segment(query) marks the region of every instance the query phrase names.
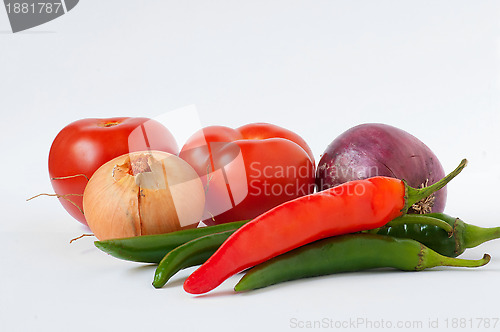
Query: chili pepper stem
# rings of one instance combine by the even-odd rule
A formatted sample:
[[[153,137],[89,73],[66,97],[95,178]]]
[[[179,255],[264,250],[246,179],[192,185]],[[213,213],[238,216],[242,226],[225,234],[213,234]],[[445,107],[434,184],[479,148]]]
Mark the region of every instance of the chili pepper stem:
[[[465,248],[472,248],[477,246],[485,242],[496,239],[500,238],[500,227],[485,228],[472,225],[468,224],[465,224],[464,236],[464,240]]]
[[[465,267],[479,267],[485,265],[489,262],[491,258],[489,254],[484,254],[483,258],[476,260],[463,259],[444,256],[422,245],[421,244],[420,260],[419,264],[416,266],[415,270],[419,271],[425,269],[440,266]]]
[[[440,219],[434,217],[423,215],[407,214],[402,216],[401,216],[394,219],[385,225],[384,227],[390,227],[397,226],[403,224],[416,224],[437,226],[445,231],[451,236],[453,232],[453,226]]]
[[[412,205],[429,196],[433,193],[441,189],[455,177],[460,173],[467,164],[467,160],[463,159],[457,168],[440,180],[433,184],[427,187],[421,188],[415,188],[411,187],[403,180],[406,189],[405,202],[405,206],[402,210],[405,214]]]

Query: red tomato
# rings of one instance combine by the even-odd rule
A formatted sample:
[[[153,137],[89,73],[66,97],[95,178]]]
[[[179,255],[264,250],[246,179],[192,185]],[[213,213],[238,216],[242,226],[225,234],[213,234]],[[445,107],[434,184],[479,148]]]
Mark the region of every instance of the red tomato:
[[[204,128],[191,136],[178,155],[188,162],[198,172],[206,187],[206,205],[203,223],[210,225],[252,218],[286,201],[314,192],[314,182],[315,164],[312,152],[304,140],[298,135],[286,129],[266,123],[254,123],[234,129],[222,126],[212,126]]]
[[[59,199],[64,208],[76,219],[86,225],[85,217],[82,212],[82,196],[88,180],[82,176],[65,179],[53,179],[58,178],[83,174],[89,179],[100,166],[112,159],[126,153],[151,149],[177,154],[178,148],[176,141],[168,129],[159,122],[146,118],[138,118],[119,117],[104,119],[84,119],[76,121],[63,128],[56,137],[50,149],[48,166],[53,188],[58,195],[64,195],[75,204],[63,198]]]

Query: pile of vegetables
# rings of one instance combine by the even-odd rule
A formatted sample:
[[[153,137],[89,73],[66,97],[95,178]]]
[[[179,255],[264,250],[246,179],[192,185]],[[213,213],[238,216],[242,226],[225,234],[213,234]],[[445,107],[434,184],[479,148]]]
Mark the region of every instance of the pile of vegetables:
[[[97,140],[127,141],[132,146],[143,146],[119,155],[107,154],[100,166],[85,161],[88,155],[83,144],[71,144],[71,152],[65,152],[57,137],[51,149],[49,168],[56,193],[70,213],[89,226],[96,237],[95,247],[115,257],[131,261],[157,264],[152,286],[162,288],[174,274],[187,267],[201,265],[184,281],[184,290],[194,295],[209,292],[236,273],[247,271],[235,287],[235,291],[247,291],[294,279],[384,267],[408,271],[417,271],[438,266],[477,267],[487,264],[491,258],[487,254],[476,260],[456,258],[466,249],[500,237],[500,228],[482,228],[443,213],[446,201],[446,185],[463,170],[467,163],[465,159],[447,176],[436,156],[424,143],[403,130],[383,124],[363,124],[350,129],[333,140],[322,156],[316,169],[312,152],[303,139],[287,129],[264,123],[251,124],[235,129],[219,126],[208,127],[194,134],[177,155],[175,142],[166,128],[162,129],[157,125],[147,127],[144,118],[133,136],[128,127],[119,135],[113,136],[108,129],[118,126],[127,119],[111,120],[89,119],[83,122],[95,125],[86,129],[71,124],[58,135],[73,137],[76,142],[87,134]],[[72,167],[65,171],[60,155],[79,155],[79,160],[67,162]],[[66,186],[66,191],[59,193],[65,182],[79,180],[79,186]],[[83,189],[78,174],[83,174],[88,180]],[[158,149],[162,140],[157,137],[167,137],[169,143]],[[83,199],[71,201],[71,194]],[[200,220],[207,226],[198,226]]]

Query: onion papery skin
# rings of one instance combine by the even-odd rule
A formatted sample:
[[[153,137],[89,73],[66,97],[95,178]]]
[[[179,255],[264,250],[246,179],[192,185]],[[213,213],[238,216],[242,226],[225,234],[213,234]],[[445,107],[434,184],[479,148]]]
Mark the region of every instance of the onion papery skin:
[[[167,233],[183,229],[196,227],[201,219],[205,203],[205,193],[203,185],[197,174],[189,164],[175,155],[159,151],[144,151],[125,154],[114,159],[101,166],[94,174],[86,187],[83,198],[84,213],[90,229],[99,240]]]

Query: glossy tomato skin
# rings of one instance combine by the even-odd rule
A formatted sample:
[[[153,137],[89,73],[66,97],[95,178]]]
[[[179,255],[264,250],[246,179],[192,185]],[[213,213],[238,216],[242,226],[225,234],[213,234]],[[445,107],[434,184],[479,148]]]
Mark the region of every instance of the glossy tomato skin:
[[[198,131],[189,139],[180,152],[180,156],[193,166],[203,180],[206,187],[206,204],[204,223],[208,225],[219,224],[238,220],[251,219],[281,203],[313,192],[315,167],[313,156],[311,150],[300,136],[286,129],[266,123],[255,123],[235,129],[221,126],[211,126]]]
[[[236,129],[245,139],[260,139],[277,138],[281,138],[289,140],[299,145],[308,155],[313,164],[315,163],[314,156],[312,151],[306,142],[302,137],[295,133],[287,129],[274,125],[266,123],[252,123],[240,127]]]
[[[147,118],[117,117],[104,119],[91,118],[79,120],[69,124],[60,131],[54,140],[50,149],[48,167],[52,185],[56,193],[60,195],[66,195],[73,203],[63,198],[59,199],[64,208],[76,219],[83,224],[87,225],[85,218],[81,211],[82,207],[83,194],[87,181],[100,166],[112,159],[129,152],[152,149],[177,154],[178,146],[173,136],[167,128],[157,121]],[[81,174],[86,175],[65,179],[55,179],[62,177],[72,176]]]

